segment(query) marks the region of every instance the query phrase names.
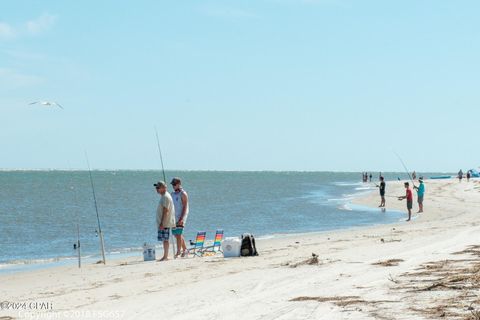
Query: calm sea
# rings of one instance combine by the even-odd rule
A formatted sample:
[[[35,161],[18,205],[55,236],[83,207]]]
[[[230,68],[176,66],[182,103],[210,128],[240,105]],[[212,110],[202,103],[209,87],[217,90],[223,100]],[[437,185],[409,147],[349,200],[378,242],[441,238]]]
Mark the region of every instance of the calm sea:
[[[361,183],[361,173],[303,172],[205,172],[193,171],[175,172],[171,171],[167,173],[168,180],[175,176],[182,177],[184,187],[190,198],[190,213],[186,231],[186,239],[194,239],[197,230],[207,231],[207,239],[213,238],[216,228],[223,228],[227,236],[237,236],[244,232],[251,232],[258,237],[273,236],[288,233],[321,231],[395,222],[403,217],[398,211],[382,213],[378,210],[352,206],[348,203],[355,195],[372,190],[373,185]],[[56,261],[74,261],[75,252],[73,246],[77,236],[77,222],[79,223],[82,255],[93,258],[100,252],[96,235],[97,223],[88,171],[1,171],[0,177],[0,272],[14,265],[35,264]],[[158,197],[152,184],[161,178],[159,171],[93,171],[99,213],[107,251],[109,255],[131,254],[140,255],[143,242],[156,243],[155,215]],[[385,173],[387,179],[406,178],[405,174]],[[373,180],[379,178],[376,172]]]

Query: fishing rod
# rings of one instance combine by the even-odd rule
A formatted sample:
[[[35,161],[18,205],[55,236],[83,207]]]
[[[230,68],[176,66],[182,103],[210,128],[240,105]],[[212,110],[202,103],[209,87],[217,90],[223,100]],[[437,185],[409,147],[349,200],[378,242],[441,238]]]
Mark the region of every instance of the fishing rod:
[[[414,188],[416,187],[415,184],[415,183],[411,175],[410,174],[410,173],[404,162],[400,156],[399,154],[394,151],[393,151],[394,153],[398,158],[402,164],[408,176],[412,183]]]
[[[164,167],[164,165],[162,153],[159,140],[158,132],[156,126],[154,127],[156,136],[158,150],[160,159],[163,177],[163,180],[166,184],[167,182]],[[172,247],[173,255],[174,259],[176,259],[175,241],[172,241]],[[172,235],[173,238],[173,232],[171,235]]]
[[[77,240],[73,245],[74,250],[79,250],[77,251],[78,259],[78,267],[81,268],[81,259],[80,238],[80,218],[78,212],[78,199],[76,190],[74,187],[73,179],[73,175],[70,164],[69,166],[70,170],[70,191],[71,189],[74,195],[74,202],[76,210],[76,222],[77,236]]]
[[[94,184],[90,167],[90,165],[88,157],[87,152],[85,152],[85,155],[89,172],[89,175],[92,191],[94,203],[95,208],[96,212],[98,227],[98,233],[100,240],[101,253],[102,255],[103,260],[103,264],[106,264],[105,253],[104,239],[101,227],[99,216],[98,208],[95,191]]]
[[[78,267],[81,268],[81,255],[80,238],[80,230],[79,221],[77,220],[77,242],[78,258]],[[77,218],[78,220],[79,219],[78,216],[77,214]]]
[[[163,176],[163,180],[166,184],[167,183],[166,178],[164,167],[164,165],[162,153],[160,145],[159,140],[158,132],[156,127],[154,127],[156,135],[157,145],[160,159]]]
[[[75,244],[74,242],[74,249],[77,250],[78,260],[78,267],[81,268],[81,254],[80,235],[80,220],[78,212],[78,200],[76,191],[73,185],[73,182],[71,178],[71,186],[70,188],[73,192],[74,193],[75,205],[77,208],[77,216],[76,214],[77,219],[76,223],[77,235],[77,240]]]

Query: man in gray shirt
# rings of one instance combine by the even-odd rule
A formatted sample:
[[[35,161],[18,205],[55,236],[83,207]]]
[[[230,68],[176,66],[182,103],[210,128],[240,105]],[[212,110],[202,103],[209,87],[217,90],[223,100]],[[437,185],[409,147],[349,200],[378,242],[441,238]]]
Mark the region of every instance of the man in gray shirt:
[[[156,221],[158,233],[158,241],[163,241],[164,256],[158,261],[164,261],[168,260],[169,238],[170,232],[170,228],[175,227],[175,218],[173,201],[171,196],[167,190],[167,187],[164,181],[160,181],[154,184],[157,192],[160,196],[159,204],[157,210]]]

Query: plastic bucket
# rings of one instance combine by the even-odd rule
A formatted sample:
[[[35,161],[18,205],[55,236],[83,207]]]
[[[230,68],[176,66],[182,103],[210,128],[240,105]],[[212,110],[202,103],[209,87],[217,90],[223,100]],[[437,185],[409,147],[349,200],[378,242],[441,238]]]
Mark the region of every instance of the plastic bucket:
[[[155,254],[155,247],[154,245],[150,245],[144,244],[143,249],[143,253],[144,261],[153,261],[156,259]]]

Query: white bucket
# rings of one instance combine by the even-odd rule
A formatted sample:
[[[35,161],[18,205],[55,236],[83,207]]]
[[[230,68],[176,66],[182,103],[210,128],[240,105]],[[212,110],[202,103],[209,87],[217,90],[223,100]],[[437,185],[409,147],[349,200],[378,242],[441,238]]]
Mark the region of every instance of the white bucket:
[[[143,249],[143,253],[144,261],[154,261],[156,257],[155,254],[155,247],[154,245],[150,245],[144,244]]]
[[[226,238],[223,240],[221,245],[224,257],[226,258],[231,257],[238,257],[240,256],[241,244],[241,239],[237,237],[229,237],[231,238]]]

